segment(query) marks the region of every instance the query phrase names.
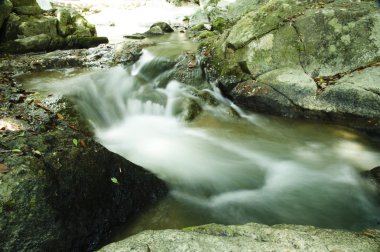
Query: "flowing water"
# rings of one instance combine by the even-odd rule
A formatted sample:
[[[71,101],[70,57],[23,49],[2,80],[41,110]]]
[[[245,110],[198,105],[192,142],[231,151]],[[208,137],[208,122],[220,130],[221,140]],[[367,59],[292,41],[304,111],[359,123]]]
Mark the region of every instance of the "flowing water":
[[[171,189],[168,197],[144,213],[131,224],[124,235],[128,235],[146,229],[171,228],[214,222],[231,224],[257,222],[269,224],[284,223],[307,224],[325,227],[351,229],[360,229],[368,227],[379,227],[379,205],[376,201],[375,187],[360,177],[360,172],[380,165],[379,147],[369,142],[357,132],[343,127],[283,119],[244,112],[222,96],[214,86],[202,91],[218,102],[211,103],[199,98],[198,91],[177,81],[168,81],[166,85],[160,85],[167,71],[160,68],[164,59],[154,56],[153,51],[145,51],[139,61],[129,68],[117,67],[57,82],[60,90],[71,90],[81,109],[94,128],[98,141],[112,151],[149,170],[165,181]],[[188,122],[183,119],[191,106],[185,105],[192,100],[200,104],[204,110],[195,120]]]

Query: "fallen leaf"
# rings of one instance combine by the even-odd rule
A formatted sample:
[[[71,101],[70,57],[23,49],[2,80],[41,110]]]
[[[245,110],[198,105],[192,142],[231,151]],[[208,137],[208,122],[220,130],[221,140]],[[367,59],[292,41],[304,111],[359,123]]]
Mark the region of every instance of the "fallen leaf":
[[[60,120],[64,119],[64,116],[62,114],[58,113],[56,115],[58,119],[62,119]]]
[[[79,142],[80,146],[84,148],[88,147],[87,146],[86,143],[82,138]]]
[[[0,164],[0,173],[6,173],[10,171],[9,167],[4,164]]]

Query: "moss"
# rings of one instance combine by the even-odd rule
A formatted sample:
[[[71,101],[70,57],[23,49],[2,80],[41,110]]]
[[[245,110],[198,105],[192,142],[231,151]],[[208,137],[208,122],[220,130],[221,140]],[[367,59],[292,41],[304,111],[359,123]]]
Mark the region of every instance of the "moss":
[[[228,29],[229,24],[227,20],[221,17],[219,17],[215,18],[212,22],[212,26],[214,30],[220,32],[218,33],[223,33],[226,29],[227,27]]]
[[[294,0],[288,0],[282,1],[276,0],[272,0],[267,3],[257,10],[251,12],[246,15],[238,21],[236,25],[232,28],[229,36],[228,41],[234,48],[239,48],[243,47],[252,40],[260,37],[269,32],[278,28],[284,24],[287,20],[287,19],[295,16],[306,9],[307,4],[300,4]],[[253,26],[256,29],[252,29]]]
[[[208,38],[216,35],[215,34],[215,33],[211,31],[201,31],[203,32],[199,33],[197,37],[200,39],[203,39]]]
[[[205,30],[204,24],[198,24],[190,28],[191,31],[201,31]]]

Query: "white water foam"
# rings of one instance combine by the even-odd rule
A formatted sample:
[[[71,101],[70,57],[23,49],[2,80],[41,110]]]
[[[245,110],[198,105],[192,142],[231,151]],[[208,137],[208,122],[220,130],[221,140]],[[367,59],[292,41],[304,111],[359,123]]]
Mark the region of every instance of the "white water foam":
[[[198,127],[196,122],[189,124],[180,120],[175,114],[177,101],[189,96],[186,86],[173,80],[164,89],[152,88],[153,91],[165,96],[165,102],[158,103],[152,100],[140,99],[141,88],[149,86],[149,81],[143,82],[138,78],[143,64],[150,64],[152,58],[148,55],[135,65],[132,70],[117,68],[93,75],[82,77],[80,82],[87,83],[83,92],[79,92],[79,105],[92,123],[99,141],[110,150],[151,171],[170,185],[173,194],[177,199],[200,208],[214,216],[218,221],[230,223],[241,223],[252,221],[268,223],[294,223],[343,228],[356,228],[369,225],[376,226],[378,207],[375,201],[374,188],[358,175],[358,169],[374,167],[380,163],[380,158],[376,151],[354,140],[346,139],[334,133],[338,129],[324,128],[320,125],[310,126],[290,125],[269,119],[260,125],[255,123],[256,117],[241,111],[242,119],[230,118],[220,115],[218,108],[214,110],[215,117],[198,123],[208,127]],[[234,106],[231,102],[224,99],[216,92],[208,90],[226,106]],[[223,117],[219,123],[228,122],[223,127],[214,127],[210,124],[217,121]]]

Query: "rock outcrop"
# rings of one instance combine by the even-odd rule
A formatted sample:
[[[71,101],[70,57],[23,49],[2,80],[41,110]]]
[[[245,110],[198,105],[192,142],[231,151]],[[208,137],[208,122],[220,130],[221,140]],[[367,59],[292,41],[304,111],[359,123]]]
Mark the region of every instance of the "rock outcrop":
[[[12,4],[9,0],[6,0],[0,7],[0,53],[23,53],[28,52],[51,51],[59,49],[86,48],[93,47],[103,43],[108,43],[108,39],[104,37],[97,37],[95,27],[76,11],[62,8],[61,9],[45,11],[41,9],[35,0],[22,1],[20,0],[12,0]]]
[[[227,226],[212,224],[180,230],[145,231],[136,235],[119,242],[113,243],[99,250],[101,252],[134,251],[138,252],[155,251],[173,251],[184,252],[192,251],[196,252],[227,251],[261,251],[263,252],[276,251],[280,252],[285,251],[334,251],[357,252],[375,252],[380,250],[380,235],[379,231],[373,230],[368,230],[362,233],[352,233],[346,231],[323,229],[308,226],[282,225],[268,226],[254,223],[237,226]]]
[[[270,0],[268,1],[253,1],[246,9],[252,10],[235,20],[230,20],[229,25],[225,26],[222,34],[206,39],[203,43],[212,54],[210,60],[212,80],[217,81],[224,92],[238,104],[250,110],[283,115],[292,117],[313,118],[348,122],[354,118],[364,126],[380,128],[380,87],[377,80],[380,75],[380,12],[373,1],[348,1],[336,0],[322,1]],[[210,22],[217,20],[210,15]],[[232,11],[233,8],[226,6],[227,11]],[[245,1],[239,0],[234,5]]]

